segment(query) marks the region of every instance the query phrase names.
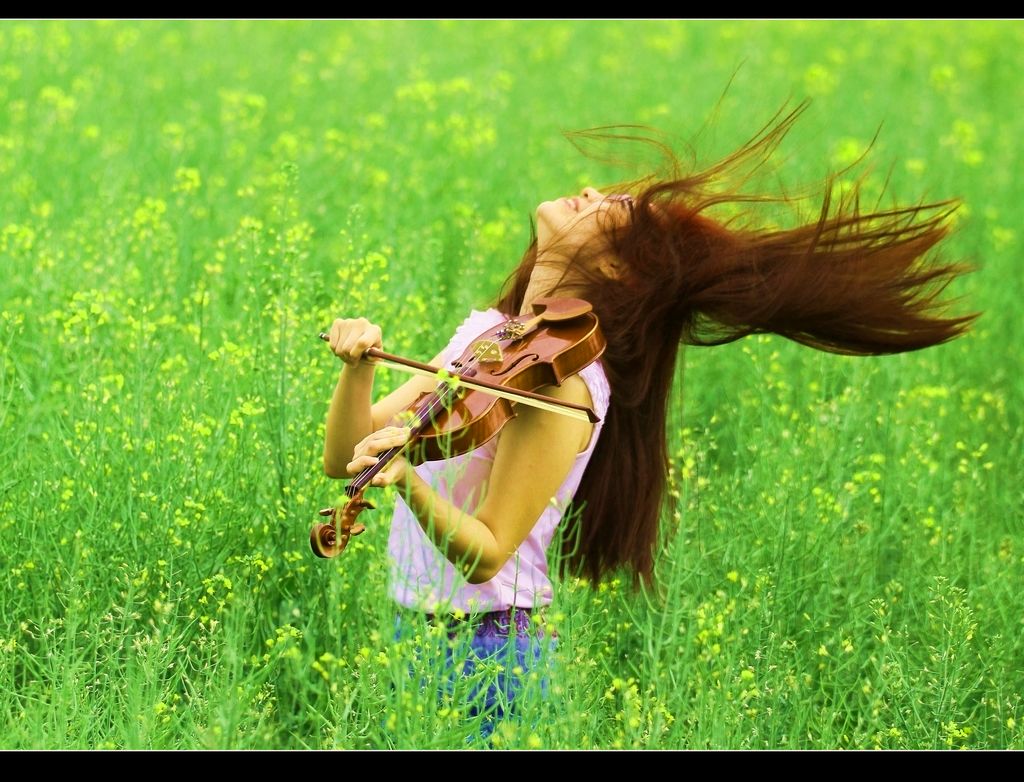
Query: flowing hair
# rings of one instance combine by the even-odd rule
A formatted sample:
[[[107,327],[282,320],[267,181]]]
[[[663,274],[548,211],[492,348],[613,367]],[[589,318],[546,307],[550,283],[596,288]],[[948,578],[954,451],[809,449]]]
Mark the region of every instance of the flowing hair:
[[[972,267],[924,256],[951,231],[950,215],[959,207],[958,199],[861,212],[859,180],[836,198],[838,173],[827,176],[821,210],[815,220],[789,228],[749,226],[743,204],[768,201],[789,202],[787,197],[741,194],[738,189],[768,158],[808,104],[807,100],[785,115],[781,109],[748,143],[703,170],[684,173],[673,156],[669,177],[649,177],[617,188],[632,195],[630,220],[604,220],[595,239],[562,253],[566,273],[597,314],[608,344],[602,359],[612,396],[601,433],[574,499],[581,512],[568,517],[561,560],[564,572],[597,581],[619,566],[630,569],[634,587],[653,584],[654,553],[668,470],[666,427],[669,399],[680,345],[717,346],[757,333],[773,333],[826,352],[860,356],[899,353],[941,344],[962,334],[979,314],[943,318],[946,303],[937,298],[949,282]],[[503,312],[518,313],[532,272],[539,259],[535,234],[518,267],[507,280],[495,306]],[[595,271],[595,259],[613,257],[620,272],[613,277]],[[710,207],[730,205],[734,214],[726,220],[708,215]],[[588,138],[603,137],[608,128],[584,133]]]

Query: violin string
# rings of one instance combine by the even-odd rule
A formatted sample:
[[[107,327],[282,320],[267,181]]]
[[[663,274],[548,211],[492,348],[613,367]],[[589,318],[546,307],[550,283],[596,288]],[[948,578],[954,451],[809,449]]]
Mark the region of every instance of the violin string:
[[[381,454],[378,458],[378,462],[365,468],[356,475],[349,484],[350,486],[362,481],[382,464],[390,460],[395,454],[402,449],[398,446],[394,446]],[[416,412],[417,418],[422,421],[424,413],[431,420],[437,411],[437,406],[443,407],[445,403],[439,392],[442,386],[447,386],[446,381],[440,381],[432,394],[433,398],[427,403],[427,410],[423,410],[421,406]],[[481,363],[479,356],[474,354],[468,361],[457,369],[455,373],[456,377],[467,377],[469,370],[475,369],[475,364]],[[498,342],[503,344],[506,340],[499,339]]]
[[[419,420],[423,420],[424,415],[431,419],[437,411],[437,406],[444,407],[444,401],[441,395],[444,391],[441,387],[448,385],[442,380],[432,393],[433,397],[427,404],[426,411],[422,406],[416,411],[416,415]],[[389,461],[401,448],[396,446],[382,453],[378,458],[378,462],[363,469],[352,481],[349,485],[364,480],[383,462]],[[459,377],[466,377],[465,372],[472,368],[472,361],[480,361],[476,355],[455,373]]]

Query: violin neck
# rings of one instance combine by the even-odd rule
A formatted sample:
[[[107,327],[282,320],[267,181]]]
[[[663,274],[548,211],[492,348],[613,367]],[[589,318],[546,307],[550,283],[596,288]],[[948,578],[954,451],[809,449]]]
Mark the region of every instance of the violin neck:
[[[434,415],[448,403],[455,392],[446,382],[440,382],[434,392],[429,394],[416,409],[414,422],[410,428],[410,442],[424,430],[431,422]],[[384,469],[393,459],[404,451],[408,444],[392,447],[378,454],[378,462],[362,471],[345,487],[345,494],[350,498],[354,497],[368,485],[376,475]]]
[[[397,456],[404,450],[404,446],[395,446],[379,454],[377,463],[361,471],[345,488],[345,494],[350,498],[354,497],[360,492],[368,486],[375,476],[382,470]]]

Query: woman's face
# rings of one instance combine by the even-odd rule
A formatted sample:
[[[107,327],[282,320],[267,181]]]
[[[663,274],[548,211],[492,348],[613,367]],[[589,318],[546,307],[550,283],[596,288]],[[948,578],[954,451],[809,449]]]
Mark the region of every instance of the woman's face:
[[[521,313],[528,313],[534,297],[551,295],[578,296],[577,282],[566,282],[564,278],[567,260],[577,250],[609,228],[614,220],[624,225],[632,218],[633,198],[628,195],[606,195],[591,187],[586,187],[576,196],[541,203],[537,208],[537,257],[524,298]],[[618,260],[611,253],[599,253],[585,256],[592,270],[610,279],[621,279],[621,268]]]
[[[607,226],[608,219],[625,221],[629,219],[633,197],[624,194],[606,195],[591,187],[586,187],[578,195],[541,203],[536,209],[538,250],[541,254],[554,243],[561,247],[576,248],[597,235],[602,226]]]

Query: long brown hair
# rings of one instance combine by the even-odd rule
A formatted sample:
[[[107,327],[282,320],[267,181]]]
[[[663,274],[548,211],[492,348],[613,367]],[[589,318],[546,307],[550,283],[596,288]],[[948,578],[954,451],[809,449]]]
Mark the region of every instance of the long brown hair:
[[[861,212],[859,180],[837,200],[836,173],[826,179],[823,203],[816,220],[789,229],[741,226],[745,211],[721,221],[706,214],[710,207],[792,199],[740,193],[737,189],[766,160],[807,105],[806,100],[787,114],[782,110],[741,148],[701,171],[684,173],[671,157],[672,175],[615,186],[635,194],[630,221],[608,221],[596,240],[572,251],[565,268],[599,317],[608,345],[602,358],[612,395],[601,434],[574,499],[582,511],[571,518],[563,546],[563,569],[597,581],[620,565],[632,570],[634,587],[653,580],[654,551],[668,470],[666,434],[668,403],[680,344],[717,346],[751,334],[771,332],[826,352],[854,355],[877,355],[909,351],[943,343],[963,333],[978,314],[942,318],[939,294],[954,277],[972,268],[964,264],[945,264],[923,257],[951,231],[950,216],[960,203],[954,200]],[[495,304],[503,312],[518,313],[537,258],[536,236]],[[623,273],[614,279],[594,271],[593,258],[614,256]]]

